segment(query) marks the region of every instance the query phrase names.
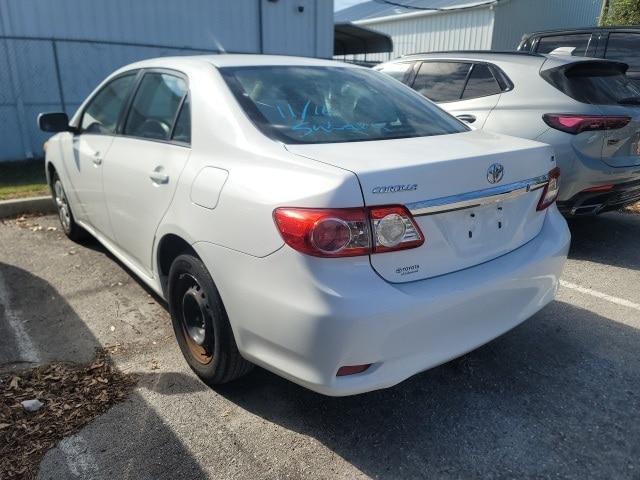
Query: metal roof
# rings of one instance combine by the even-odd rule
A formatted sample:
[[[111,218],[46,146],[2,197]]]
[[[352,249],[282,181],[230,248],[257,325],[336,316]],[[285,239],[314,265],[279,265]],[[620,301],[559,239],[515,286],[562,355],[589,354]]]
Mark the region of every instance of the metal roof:
[[[393,0],[389,3],[382,1],[370,0],[336,12],[335,11],[334,18],[335,23],[344,22],[354,22],[411,13],[424,12],[443,10],[452,10],[470,8],[481,5],[497,3],[497,0]],[[399,4],[406,5],[406,7],[397,6],[393,4]]]

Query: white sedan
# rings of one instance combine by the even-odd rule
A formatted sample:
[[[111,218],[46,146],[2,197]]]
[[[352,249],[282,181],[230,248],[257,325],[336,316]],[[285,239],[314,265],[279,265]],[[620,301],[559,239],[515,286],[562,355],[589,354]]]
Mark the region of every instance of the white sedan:
[[[47,142],[46,171],[66,235],[75,240],[88,232],[168,302],[178,343],[190,367],[210,386],[235,379],[257,364],[306,387],[328,395],[347,395],[387,387],[471,350],[503,334],[537,312],[554,298],[571,239],[566,224],[555,206],[559,173],[550,147],[536,142],[473,130],[399,82],[372,70],[330,61],[277,56],[221,55],[156,59],[132,64],[113,73],[89,96],[70,121],[64,113],[40,114],[39,125],[44,131],[59,132]]]

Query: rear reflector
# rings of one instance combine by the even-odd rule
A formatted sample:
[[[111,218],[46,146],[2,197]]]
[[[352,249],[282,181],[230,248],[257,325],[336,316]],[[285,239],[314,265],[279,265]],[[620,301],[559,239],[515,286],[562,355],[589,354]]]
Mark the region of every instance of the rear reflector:
[[[547,185],[543,188],[542,194],[539,201],[537,206],[537,210],[540,211],[545,209],[549,207],[557,198],[559,190],[559,184],[560,170],[557,166],[549,172],[549,181]]]
[[[583,190],[583,192],[606,192],[611,190],[615,187],[614,186],[613,184],[606,184],[604,185],[596,186]]]
[[[543,119],[546,124],[555,129],[572,134],[578,134],[585,131],[594,131],[619,129],[625,127],[632,119],[626,116],[609,116],[587,115],[563,114],[544,114]]]
[[[336,376],[344,376],[356,374],[361,373],[368,369],[371,365],[370,363],[365,365],[343,366],[338,369]]]
[[[424,243],[424,237],[409,211],[403,206],[392,205],[379,207],[334,209],[278,208],[274,211],[274,220],[285,242],[294,249],[306,254],[321,257],[342,257],[366,255],[418,247]]]

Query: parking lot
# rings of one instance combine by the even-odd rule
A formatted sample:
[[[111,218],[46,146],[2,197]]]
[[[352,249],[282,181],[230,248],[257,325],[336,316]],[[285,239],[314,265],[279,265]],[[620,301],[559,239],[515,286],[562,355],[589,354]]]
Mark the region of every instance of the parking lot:
[[[89,362],[98,347],[108,347],[119,369],[139,375],[140,381],[132,396],[47,453],[40,467],[40,479],[83,478],[424,478],[640,478],[640,253],[640,215],[614,213],[572,222],[573,244],[557,300],[518,328],[468,355],[414,377],[393,388],[353,397],[333,398],[320,396],[260,369],[234,383],[212,390],[200,382],[188,369],[175,343],[166,307],[95,241],[74,245],[61,233],[56,216],[30,217],[26,222],[6,221],[0,224],[0,297],[6,320],[0,323],[0,362],[4,371],[52,361]]]

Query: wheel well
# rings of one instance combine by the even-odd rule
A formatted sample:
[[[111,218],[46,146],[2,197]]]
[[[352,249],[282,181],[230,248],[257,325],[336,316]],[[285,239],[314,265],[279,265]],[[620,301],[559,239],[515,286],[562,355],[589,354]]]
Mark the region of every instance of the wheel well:
[[[166,292],[169,271],[173,262],[179,255],[187,253],[199,258],[192,246],[186,241],[177,235],[171,234],[167,234],[159,241],[157,256],[158,261],[159,275],[163,292]]]

